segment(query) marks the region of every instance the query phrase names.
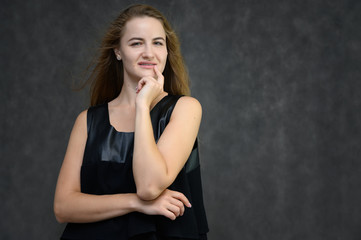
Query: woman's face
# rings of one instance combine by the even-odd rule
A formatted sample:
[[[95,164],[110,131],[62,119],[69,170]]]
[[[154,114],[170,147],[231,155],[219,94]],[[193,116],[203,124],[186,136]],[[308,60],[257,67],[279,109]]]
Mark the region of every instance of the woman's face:
[[[120,48],[114,50],[116,55],[120,57],[123,63],[124,73],[124,79],[139,81],[142,77],[149,76],[156,77],[153,67],[156,65],[161,73],[164,70],[167,58],[166,35],[163,27],[160,21],[151,17],[135,17],[127,22],[124,28],[123,35],[120,40]]]

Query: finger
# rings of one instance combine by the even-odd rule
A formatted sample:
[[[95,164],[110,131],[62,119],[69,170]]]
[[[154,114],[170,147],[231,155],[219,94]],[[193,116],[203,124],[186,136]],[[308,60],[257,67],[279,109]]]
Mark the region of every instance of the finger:
[[[178,192],[174,192],[174,193],[173,197],[180,200],[184,205],[190,208],[191,206],[191,204],[187,198],[183,193]]]
[[[138,83],[137,87],[136,88],[136,93],[140,93],[139,92],[143,87],[146,83],[146,80],[145,79],[141,79]]]
[[[157,66],[155,64],[154,69],[154,71],[157,77],[157,81],[163,85],[164,83],[164,77],[160,71],[159,70]]]
[[[170,203],[177,206],[180,210],[180,215],[181,217],[184,213],[185,209],[184,204],[179,200],[174,198],[172,199],[171,199]]]
[[[175,220],[176,218],[175,214],[167,209],[165,209],[162,213],[162,215],[172,220]]]
[[[171,204],[170,203],[167,207],[168,210],[171,211],[177,218],[180,214],[180,212],[181,212],[179,207],[175,205]]]

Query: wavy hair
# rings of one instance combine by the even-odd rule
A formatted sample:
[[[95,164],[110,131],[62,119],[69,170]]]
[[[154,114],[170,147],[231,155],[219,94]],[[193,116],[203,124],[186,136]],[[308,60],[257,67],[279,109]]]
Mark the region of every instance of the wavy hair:
[[[163,75],[165,80],[164,85],[164,90],[169,93],[175,95],[190,95],[189,84],[189,78],[180,49],[179,39],[167,20],[158,10],[148,5],[140,4],[130,6],[121,12],[119,16],[114,20],[102,40],[98,59],[93,64],[95,65],[88,79],[91,83],[91,106],[108,102],[116,98],[120,93],[124,80],[123,66],[122,61],[117,61],[114,51],[115,48],[119,47],[120,42],[124,29],[126,23],[133,18],[147,16],[157,19],[162,23],[166,36],[166,44],[168,55]]]

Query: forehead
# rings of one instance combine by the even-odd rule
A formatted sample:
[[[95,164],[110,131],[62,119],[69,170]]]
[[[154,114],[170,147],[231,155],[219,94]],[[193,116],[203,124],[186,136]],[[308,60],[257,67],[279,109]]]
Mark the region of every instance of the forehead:
[[[161,37],[165,38],[166,35],[162,24],[158,19],[150,17],[137,17],[133,18],[126,23],[124,29],[123,35],[122,39],[127,39],[135,37],[146,38],[152,38]]]

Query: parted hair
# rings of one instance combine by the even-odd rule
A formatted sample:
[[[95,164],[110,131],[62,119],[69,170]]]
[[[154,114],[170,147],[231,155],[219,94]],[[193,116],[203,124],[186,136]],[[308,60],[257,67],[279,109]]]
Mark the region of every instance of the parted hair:
[[[122,61],[117,61],[114,49],[119,47],[121,37],[122,37],[125,25],[132,18],[145,16],[154,18],[159,20],[163,26],[166,36],[166,44],[168,55],[164,71],[164,91],[174,95],[189,95],[189,78],[180,49],[180,45],[178,37],[165,17],[156,9],[148,5],[140,4],[130,6],[122,11],[118,17],[112,22],[101,43],[99,50],[99,55],[94,64],[94,68],[90,73],[88,81],[91,81],[91,106],[93,106],[111,101],[119,95],[124,81],[123,65]]]

